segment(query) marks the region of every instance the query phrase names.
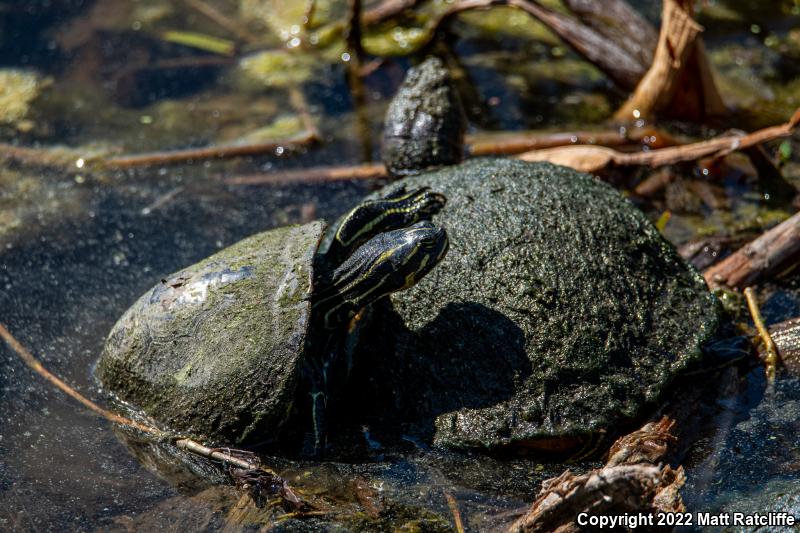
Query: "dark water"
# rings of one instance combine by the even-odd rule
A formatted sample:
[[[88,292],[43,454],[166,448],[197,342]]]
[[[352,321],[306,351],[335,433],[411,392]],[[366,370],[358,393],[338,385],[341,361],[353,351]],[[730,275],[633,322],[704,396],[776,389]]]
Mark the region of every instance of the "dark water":
[[[156,38],[168,28],[231,36],[179,2],[107,2],[75,2],[0,2],[0,65],[51,78],[22,124],[0,123],[2,140],[27,146],[69,145],[81,153],[110,146],[127,153],[219,143],[300,114],[289,93],[299,89],[325,141],[304,151],[221,163],[155,167],[123,173],[6,166],[0,169],[0,220],[12,219],[0,236],[0,319],[48,368],[91,398],[104,398],[92,376],[92,366],[113,323],[138,295],[163,277],[257,231],[316,218],[334,219],[380,183],[373,181],[242,186],[225,183],[222,178],[293,168],[361,163],[376,158],[383,110],[411,60],[393,58],[365,79],[364,101],[352,98],[342,63],[319,51],[306,54],[308,74],[289,84],[271,84],[257,90],[238,81],[238,72],[229,64],[201,65],[197,58],[217,57]],[[30,371],[6,345],[0,348],[0,531],[169,529],[222,529],[233,521],[237,494],[232,488],[210,486],[189,475],[158,476],[136,457],[107,423],[78,406]],[[513,512],[533,500],[542,479],[561,473],[564,465],[443,453],[413,442],[399,450],[386,450],[362,464],[292,464],[278,461],[284,475],[294,484],[335,501],[344,517],[333,521],[354,529],[381,530],[407,525],[429,530],[453,528],[445,493],[455,497],[469,530],[486,530],[512,521]],[[786,494],[800,479],[800,385],[788,377],[767,395],[761,370],[738,373],[732,369],[718,376],[719,387],[701,411],[702,428],[685,461],[688,483],[683,495],[691,511],[762,508],[770,502],[751,503],[760,492]],[[623,97],[600,74],[551,44],[504,33],[500,39],[465,24],[451,50],[461,61],[477,94],[472,127],[502,129],[598,127]],[[800,102],[800,36],[784,2],[765,3],[756,24],[747,6],[712,2],[704,24],[722,20],[707,38],[712,60],[722,74],[749,84],[744,102],[769,124],[784,120]],[[752,230],[786,215],[787,207],[765,201],[746,172],[732,166],[712,194],[724,198],[723,208],[712,208],[688,187],[690,200],[679,205],[664,232],[678,244],[705,232]],[[764,290],[769,322],[800,315],[800,292],[792,279]],[[363,512],[365,493],[377,493],[392,506],[391,519],[380,524]],[[800,143],[793,139],[784,175],[800,183]],[[285,530],[326,529],[333,523],[315,519],[298,525],[284,521]],[[665,208],[664,202],[639,202],[655,220]],[[190,67],[144,67],[178,58]],[[746,13],[732,22],[710,8]],[[215,2],[224,12],[237,12],[233,2]]]

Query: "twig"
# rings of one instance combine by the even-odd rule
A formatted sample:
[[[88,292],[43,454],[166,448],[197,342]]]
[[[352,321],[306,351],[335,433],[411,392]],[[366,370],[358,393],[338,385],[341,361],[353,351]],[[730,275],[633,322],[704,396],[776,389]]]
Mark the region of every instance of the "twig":
[[[604,0],[600,3],[596,0],[564,0],[564,5],[584,23],[630,53],[634,57],[643,65],[651,65],[655,48],[658,38],[658,32],[655,28],[624,0]]]
[[[63,392],[97,414],[112,422],[130,427],[146,433],[161,436],[163,432],[153,427],[145,425],[107,410],[101,407],[84,396],[46,369],[10,332],[4,324],[0,323],[0,336],[19,357],[29,367]]]
[[[700,142],[636,153],[625,153],[604,147],[580,145],[539,150],[523,153],[518,158],[528,161],[546,161],[571,167],[588,172],[596,172],[612,166],[649,166],[654,168],[666,165],[697,160],[704,157],[722,157],[735,151],[740,150],[769,141],[790,136],[794,131],[800,122],[800,108],[798,108],[787,123],[762,129],[748,134],[731,134]]]
[[[61,147],[39,148],[17,146],[4,143],[0,143],[0,161],[6,161],[23,165],[45,168],[56,168],[64,170],[68,172],[80,172],[82,167],[75,165],[81,159],[81,155],[73,149]]]
[[[83,395],[45,368],[10,332],[4,324],[0,323],[0,336],[26,365],[47,381],[91,411],[113,423],[141,431],[159,438],[171,438],[170,434],[150,425],[144,424],[105,409]],[[303,503],[280,476],[273,471],[258,464],[214,448],[210,448],[192,439],[186,438],[179,438],[172,441],[175,446],[186,451],[205,458],[218,461],[244,469],[248,473],[268,476],[275,485],[283,498],[294,506],[300,507]]]
[[[374,7],[365,11],[362,18],[362,22],[366,25],[376,25],[401,14],[405,11],[414,8],[421,0],[387,0]]]
[[[473,156],[492,155],[507,155],[516,154],[532,150],[574,145],[597,145],[609,147],[618,146],[625,146],[636,143],[643,143],[648,145],[651,149],[672,146],[678,144],[668,133],[651,128],[641,128],[632,130],[580,131],[574,132],[518,133],[483,134],[467,136],[466,140],[468,153]]]
[[[323,182],[328,181],[332,182],[354,180],[386,179],[388,175],[383,164],[379,163],[370,163],[361,165],[333,167],[316,167],[304,169],[281,171],[265,174],[257,174],[223,178],[223,182],[229,185],[254,185],[300,183]]]
[[[245,29],[239,22],[225,15],[212,6],[200,0],[184,0],[185,3],[193,9],[205,16],[223,28],[231,32],[245,42],[250,43],[258,42],[258,38]]]
[[[457,501],[453,495],[446,491],[444,491],[444,494],[452,514],[453,514],[454,520],[455,525],[457,533],[464,533],[465,531],[461,515],[459,510]]]
[[[171,189],[154,200],[154,201],[140,210],[141,214],[148,215],[170,203],[173,199],[184,191],[184,186],[179,186]]]
[[[179,164],[196,161],[219,159],[226,159],[244,156],[253,156],[273,153],[280,148],[290,150],[316,142],[318,138],[316,132],[308,131],[287,140],[234,145],[212,146],[192,149],[188,149],[113,157],[102,161],[102,166],[115,169],[125,169],[145,166]]]
[[[316,0],[306,0],[304,15],[304,23],[303,25],[306,30],[312,29],[312,20],[314,16],[316,9]]]
[[[774,384],[779,358],[776,346],[768,330],[764,324],[756,298],[755,291],[750,287],[744,288],[744,294],[751,316],[765,349],[766,353],[764,359],[766,379],[770,385]]]
[[[712,266],[703,273],[705,279],[710,288],[726,287],[734,289],[742,289],[756,282],[760,278],[781,272],[792,266],[800,254],[800,213],[799,212],[763,234],[718,263]]]

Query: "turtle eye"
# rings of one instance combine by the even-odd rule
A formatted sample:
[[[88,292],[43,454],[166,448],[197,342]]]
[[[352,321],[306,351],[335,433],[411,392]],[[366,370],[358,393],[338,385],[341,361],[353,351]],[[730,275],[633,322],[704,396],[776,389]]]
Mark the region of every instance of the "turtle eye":
[[[420,241],[422,246],[427,247],[432,247],[436,244],[437,240],[437,236],[433,234],[429,234],[422,237]]]

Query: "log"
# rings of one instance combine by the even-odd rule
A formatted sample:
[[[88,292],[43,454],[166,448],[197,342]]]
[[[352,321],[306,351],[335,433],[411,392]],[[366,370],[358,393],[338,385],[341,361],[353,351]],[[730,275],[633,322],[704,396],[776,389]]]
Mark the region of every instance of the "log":
[[[575,533],[584,530],[576,524],[577,513],[590,511],[594,515],[612,515],[647,513],[654,513],[659,510],[653,504],[660,492],[669,491],[673,485],[681,486],[686,479],[682,469],[674,470],[668,465],[663,467],[643,464],[608,467],[577,476],[567,471],[557,478],[544,482],[542,491],[526,515],[519,519],[508,529],[508,533]],[[677,509],[665,509],[664,512],[680,512],[684,509],[682,505]]]
[[[776,275],[792,267],[800,256],[800,212],[791,217],[763,234],[723,260],[707,269],[703,274],[707,284],[711,289],[724,288],[741,290],[763,278]]]

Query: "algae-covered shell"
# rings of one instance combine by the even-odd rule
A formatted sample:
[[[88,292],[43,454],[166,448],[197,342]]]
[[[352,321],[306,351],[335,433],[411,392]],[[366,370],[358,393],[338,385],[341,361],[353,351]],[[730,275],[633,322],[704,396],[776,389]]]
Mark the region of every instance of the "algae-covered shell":
[[[304,225],[279,228],[251,236],[163,280],[146,293],[120,318],[109,335],[97,369],[97,375],[105,387],[167,427],[191,435],[229,443],[261,442],[277,436],[290,417],[298,384],[309,325],[310,304],[308,298],[312,280],[314,258],[324,227],[320,221]]]
[[[361,383],[374,384],[368,393],[379,411],[399,408],[406,420],[425,421],[438,444],[460,448],[495,448],[511,445],[557,448],[579,443],[582,435],[613,429],[621,423],[641,416],[645,407],[658,401],[673,378],[702,359],[701,345],[716,331],[718,313],[717,300],[707,289],[701,276],[689,266],[638,209],[607,184],[566,167],[499,159],[480,159],[405,179],[404,187],[428,186],[449,198],[446,207],[432,218],[449,231],[450,251],[440,265],[414,288],[391,296],[392,307],[374,319],[382,349],[376,349]],[[390,194],[397,185],[391,185],[378,194]]]

